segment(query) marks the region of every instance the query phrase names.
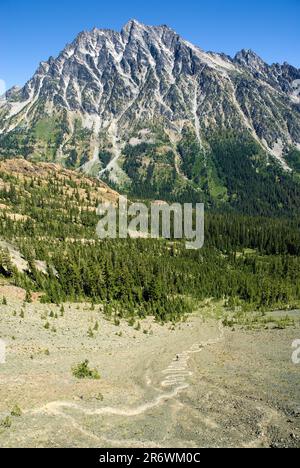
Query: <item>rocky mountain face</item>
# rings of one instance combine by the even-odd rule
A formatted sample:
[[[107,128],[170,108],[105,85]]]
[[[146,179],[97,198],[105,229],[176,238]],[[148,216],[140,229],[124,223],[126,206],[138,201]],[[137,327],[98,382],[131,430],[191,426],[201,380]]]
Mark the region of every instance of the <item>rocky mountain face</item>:
[[[156,27],[146,26],[132,20],[119,32],[95,29],[89,32],[83,32],[56,57],[42,63],[32,78],[22,89],[12,88],[0,102],[0,154],[5,157],[20,156],[33,160],[55,161],[71,168],[80,168],[91,175],[99,175],[119,187],[139,195],[191,199],[203,197],[211,203],[241,200],[245,186],[237,181],[244,178],[270,177],[270,170],[276,172],[269,182],[276,183],[277,171],[295,184],[300,165],[300,70],[285,63],[268,65],[251,50],[242,50],[233,58],[223,54],[206,52],[191,44],[165,25]]]

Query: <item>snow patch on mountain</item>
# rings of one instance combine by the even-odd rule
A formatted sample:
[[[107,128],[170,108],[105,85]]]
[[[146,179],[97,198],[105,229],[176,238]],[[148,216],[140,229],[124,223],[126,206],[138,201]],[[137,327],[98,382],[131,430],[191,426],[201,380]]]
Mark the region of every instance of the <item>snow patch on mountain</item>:
[[[32,129],[41,118],[64,115],[64,132],[55,151],[58,160],[67,159],[73,140],[77,145],[75,121],[79,120],[83,128],[90,129],[91,135],[86,137],[84,151],[79,141],[80,153],[77,160],[84,156],[91,160],[84,165],[89,170],[99,162],[99,148],[110,143],[113,157],[105,171],[116,180],[122,173],[119,163],[122,148],[120,142],[144,140],[137,134],[132,134],[135,128],[158,126],[174,145],[180,140],[183,128],[191,124],[199,142],[204,141],[210,132],[220,132],[250,133],[259,144],[273,155],[285,168],[284,155],[292,143],[300,144],[300,71],[287,64],[269,66],[251,50],[244,49],[231,58],[223,54],[207,52],[183,39],[174,31],[166,26],[148,26],[131,19],[120,31],[94,29],[82,33],[55,58],[51,57],[47,62],[42,62],[31,80],[20,90],[8,91],[6,101],[1,107],[0,132],[8,133],[17,129]]]

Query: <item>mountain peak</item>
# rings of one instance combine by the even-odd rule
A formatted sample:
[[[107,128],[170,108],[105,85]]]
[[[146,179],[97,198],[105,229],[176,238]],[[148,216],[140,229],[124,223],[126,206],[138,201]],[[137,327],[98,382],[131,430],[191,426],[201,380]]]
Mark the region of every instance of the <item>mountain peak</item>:
[[[140,29],[144,29],[145,27],[145,25],[139,22],[139,21],[135,19],[131,19],[123,26],[122,30],[127,31],[132,29],[133,28]]]
[[[265,63],[252,49],[243,49],[237,53],[234,58],[234,62],[238,63],[244,66],[257,69],[264,68],[266,64]]]
[[[16,150],[7,145],[6,134],[12,134],[24,153],[44,158],[45,153],[55,160],[74,167],[82,166],[88,172],[104,171],[115,182],[123,181],[127,183],[130,178],[122,165],[126,142],[155,142],[158,134],[152,125],[162,127],[168,134],[166,138],[181,138],[185,126],[191,127],[198,141],[204,140],[211,131],[220,132],[230,130],[251,133],[255,141],[284,164],[281,157],[291,145],[300,145],[300,114],[298,110],[300,71],[288,66],[269,66],[251,49],[243,49],[232,59],[220,53],[206,52],[182,38],[166,25],[149,26],[131,18],[120,31],[95,28],[89,31],[82,31],[72,43],[66,46],[58,56],[42,63],[32,78],[21,91],[11,91],[1,106],[0,127],[0,156]],[[49,135],[35,130],[40,121],[43,128],[56,126],[57,137],[54,144]],[[109,148],[103,161],[98,158],[104,148]],[[1,134],[4,142],[1,149]]]
[[[236,54],[239,55],[239,54],[245,57],[258,57],[258,56],[252,49],[244,48]]]

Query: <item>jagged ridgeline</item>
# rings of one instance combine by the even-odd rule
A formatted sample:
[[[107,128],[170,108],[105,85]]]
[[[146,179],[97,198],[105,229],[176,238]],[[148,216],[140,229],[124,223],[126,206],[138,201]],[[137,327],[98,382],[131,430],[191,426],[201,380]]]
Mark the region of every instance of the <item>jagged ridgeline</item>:
[[[22,156],[33,161],[56,161],[68,168],[80,168],[89,175],[100,176],[119,189],[138,196],[183,201],[205,201],[208,206],[230,205],[246,212],[276,214],[296,211],[300,201],[299,188],[300,150],[300,70],[285,63],[268,65],[252,51],[242,50],[234,58],[221,54],[204,51],[188,42],[166,26],[149,27],[132,20],[119,32],[95,29],[82,33],[57,56],[41,64],[31,80],[21,89],[13,88],[7,92],[0,108],[0,155],[6,158]]]

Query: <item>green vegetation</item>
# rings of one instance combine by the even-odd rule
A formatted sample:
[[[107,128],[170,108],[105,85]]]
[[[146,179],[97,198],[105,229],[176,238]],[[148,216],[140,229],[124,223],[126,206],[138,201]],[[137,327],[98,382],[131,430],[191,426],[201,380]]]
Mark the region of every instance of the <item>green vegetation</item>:
[[[140,195],[146,198],[150,198],[161,197],[166,199],[170,199],[170,193],[176,184],[177,178],[174,162],[174,154],[171,149],[161,151],[159,144],[142,143],[135,146],[127,145],[123,151],[125,158],[123,166],[124,170],[132,181],[132,184],[130,189],[132,194]]]
[[[208,209],[217,210],[232,210],[247,215],[288,216],[297,214],[300,203],[300,151],[294,148],[286,155],[287,162],[294,171],[290,173],[283,171],[276,161],[255,141],[250,133],[241,135],[231,132],[201,135],[201,144],[193,129],[187,125],[182,129],[182,139],[173,144],[160,128],[154,129],[153,138],[155,142],[145,142],[135,145],[127,144],[122,151],[120,162],[125,175],[120,183],[122,187],[132,197],[147,199],[163,199],[168,201],[189,202],[205,202]],[[20,154],[35,161],[44,160],[53,161],[59,148],[65,156],[60,162],[69,168],[78,168],[91,159],[90,148],[91,130],[82,127],[82,123],[78,118],[74,123],[73,134],[69,133],[66,115],[63,113],[55,118],[42,116],[32,131],[21,128],[0,136],[0,156],[7,158]],[[99,151],[99,163],[89,170],[96,176],[99,169],[106,166],[113,156],[108,143]]]
[[[269,166],[267,156],[257,142],[254,141],[252,137],[246,135],[237,137],[236,135],[229,133],[225,135],[215,135],[210,139],[211,152],[211,156],[214,162],[217,172],[219,178],[227,188],[229,205],[237,211],[248,215],[275,216],[299,215],[300,197],[300,184],[292,175],[282,170],[273,160]]]
[[[248,215],[273,216],[285,216],[298,214],[300,203],[300,185],[299,174],[292,174],[285,171],[272,159],[272,164],[268,164],[270,159],[268,155],[250,134],[238,135],[230,132],[207,135],[200,144],[193,130],[186,126],[182,133],[182,139],[175,145],[142,143],[135,146],[127,145],[123,151],[125,157],[123,167],[132,182],[128,190],[131,196],[141,198],[161,198],[168,201],[189,202],[205,202],[208,209],[233,211]],[[300,154],[299,150],[293,150],[287,156],[287,161],[295,171],[299,173],[300,163]]]
[[[193,132],[189,131],[191,130],[184,129],[183,135],[182,139],[178,145],[178,149],[181,157],[182,162],[181,167],[184,173],[188,179],[193,180],[200,183],[200,178],[205,167],[205,155],[204,150],[201,146]]]
[[[11,427],[12,423],[11,418],[8,416],[6,417],[0,421],[0,427],[1,427],[5,429],[7,429]]]
[[[266,315],[265,311],[251,313],[242,309],[238,311],[225,316],[222,322],[224,326],[232,328],[239,326],[246,329],[252,330],[264,328],[267,329],[276,329],[280,330],[295,325],[295,321],[287,315],[283,317],[279,318],[273,317],[270,315]]]
[[[93,338],[94,336],[94,334],[91,328],[89,328],[87,334],[87,335],[89,338]]]
[[[40,120],[39,120],[34,129],[35,133],[37,139],[42,139],[48,142],[50,142],[54,137],[55,139],[55,133],[56,123],[54,118],[45,118]]]
[[[31,303],[32,301],[32,296],[30,291],[28,290],[26,290],[25,302],[27,303]]]
[[[291,168],[295,170],[296,172],[300,173],[300,151],[296,149],[292,149],[288,154],[286,158],[287,162]]]
[[[85,360],[81,363],[80,363],[72,368],[72,372],[73,376],[79,379],[85,379],[83,378],[93,379],[97,380],[100,379],[100,375],[97,370],[98,369],[90,369],[89,366],[89,360]]]
[[[16,417],[20,417],[22,414],[22,412],[19,406],[17,404],[15,405],[14,406],[11,411],[11,416]]]
[[[34,161],[46,161],[51,162],[55,161],[58,150],[61,149],[67,157],[60,161],[68,167],[76,168],[85,162],[89,159],[86,154],[86,150],[90,144],[91,130],[82,127],[82,123],[80,119],[75,119],[73,132],[69,127],[66,110],[62,110],[54,116],[50,117],[46,114],[41,104],[36,107],[37,115],[34,124],[28,128],[24,126],[17,128],[6,134],[0,135],[0,157],[8,158],[20,155],[27,159]]]
[[[112,153],[111,153],[108,151],[100,151],[99,154],[99,159],[102,164],[102,166],[103,168],[107,166],[110,161],[112,157]]]
[[[73,180],[60,177],[42,180],[36,176],[21,178],[0,172],[0,202],[8,208],[0,215],[0,236],[12,242],[20,251],[30,268],[30,272],[24,275],[8,264],[8,255],[4,250],[0,256],[0,271],[10,282],[31,292],[42,292],[42,302],[61,304],[66,301],[90,301],[92,311],[96,304],[102,304],[105,316],[118,326],[122,317],[134,325],[145,316],[152,315],[160,322],[180,321],[204,299],[211,298],[231,304],[236,303],[251,310],[270,310],[300,304],[300,218],[282,219],[243,215],[230,212],[221,214],[210,212],[205,215],[205,247],[198,251],[190,251],[185,248],[184,242],[175,240],[111,240],[99,241],[96,237],[95,230],[98,218],[94,209],[100,200],[99,194],[88,179],[82,178],[76,184]],[[45,261],[45,272],[37,270],[35,260]],[[17,221],[10,218],[9,213],[19,213],[25,217]],[[46,318],[44,324],[45,329],[55,330]],[[60,315],[64,315],[64,307],[60,306]],[[89,334],[93,335],[96,329],[91,327]]]

